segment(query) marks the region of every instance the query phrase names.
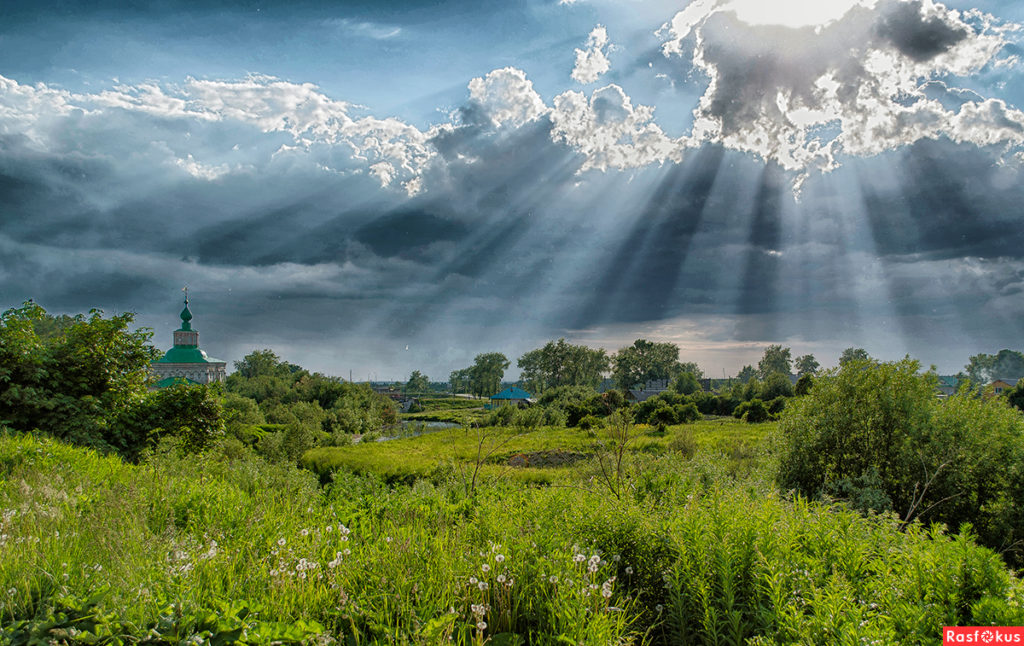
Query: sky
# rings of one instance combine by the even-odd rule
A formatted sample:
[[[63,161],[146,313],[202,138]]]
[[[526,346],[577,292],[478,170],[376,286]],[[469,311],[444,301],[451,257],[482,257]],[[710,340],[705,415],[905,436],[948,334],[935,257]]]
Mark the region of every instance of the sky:
[[[613,351],[639,338],[675,343],[711,377],[732,375],[777,342],[833,366],[844,347],[862,347],[883,360],[910,356],[954,374],[975,354],[1024,347],[1024,4],[1010,1],[852,0],[550,0],[363,2],[33,1],[0,4],[0,310],[34,299],[52,313],[133,311],[161,348],[169,347],[186,284],[203,349],[230,363],[261,347],[309,369],[358,380],[405,379],[416,369],[439,381],[487,351],[516,358],[557,337]]]

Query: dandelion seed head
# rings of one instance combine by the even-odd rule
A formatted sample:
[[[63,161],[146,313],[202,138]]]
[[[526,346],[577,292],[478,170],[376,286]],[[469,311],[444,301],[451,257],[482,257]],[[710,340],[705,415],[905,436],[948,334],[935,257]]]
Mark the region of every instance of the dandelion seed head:
[[[485,573],[490,571],[490,567],[487,563],[483,563],[481,567],[482,571],[485,572]]]
[[[498,575],[497,579],[496,579],[498,583],[505,583],[507,579],[507,577],[503,574],[499,575]]]
[[[286,539],[282,537],[283,538],[278,539],[277,544],[280,546],[284,546],[286,543]]]
[[[476,626],[478,630],[483,631],[487,628],[487,623],[483,621],[478,621],[480,622],[477,622]]]
[[[495,561],[498,563],[502,563],[505,559],[504,555],[498,553],[495,557]]]
[[[481,580],[478,584],[478,588],[482,591],[486,591],[489,587],[487,582]]]

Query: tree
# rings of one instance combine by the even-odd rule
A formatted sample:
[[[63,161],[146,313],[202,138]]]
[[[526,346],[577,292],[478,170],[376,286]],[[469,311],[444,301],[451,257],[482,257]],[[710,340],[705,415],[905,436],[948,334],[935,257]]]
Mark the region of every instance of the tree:
[[[770,401],[778,397],[791,397],[793,394],[793,385],[788,374],[784,374],[780,372],[772,372],[761,386],[760,397],[765,402]]]
[[[965,366],[965,370],[972,382],[980,385],[988,383],[996,379],[1019,378],[1024,377],[1024,354],[1004,348],[994,355],[982,354],[971,356],[969,363]]]
[[[474,365],[469,368],[470,384],[470,391],[477,396],[489,396],[498,392],[505,371],[510,365],[510,361],[501,353],[494,352],[477,355],[474,360]]]
[[[697,377],[691,372],[685,371],[680,373],[673,381],[671,385],[672,390],[682,395],[688,395],[701,390],[701,386]]]
[[[613,377],[619,390],[627,390],[654,380],[670,380],[682,370],[679,360],[679,347],[674,344],[651,342],[644,339],[637,339],[633,345],[621,349],[612,357],[613,369]]]
[[[124,411],[137,405],[145,396],[150,361],[159,355],[148,343],[152,332],[144,329],[130,330],[135,315],[127,313],[105,318],[102,311],[93,309],[88,316],[80,315],[55,323],[42,307],[30,301],[0,314],[0,421],[17,430],[30,431],[37,429],[70,442],[128,454],[136,451],[134,435],[119,427],[118,417]],[[46,338],[40,338],[36,326],[50,330]]]
[[[758,376],[762,381],[767,379],[772,373],[781,373],[785,375],[789,375],[791,371],[791,350],[780,345],[770,345],[765,350],[763,356],[758,365]]]
[[[239,376],[251,379],[262,376],[286,378],[290,376],[292,365],[283,361],[270,349],[254,350],[241,360],[234,362],[235,371]]]
[[[1009,390],[1004,393],[1008,403],[1019,410],[1024,411],[1024,379],[1021,379],[1013,389]]]
[[[798,376],[811,375],[815,375],[820,368],[820,364],[811,353],[796,358],[794,363]]]
[[[851,347],[843,350],[839,359],[839,366],[844,367],[851,362],[856,361],[869,361],[872,359],[864,348],[855,348]]]
[[[737,375],[737,379],[742,383],[745,384],[751,379],[756,377],[757,373],[756,369],[749,365],[744,365]]]
[[[410,377],[405,386],[406,393],[423,393],[428,391],[430,386],[429,378],[416,369],[411,373]]]
[[[908,358],[894,363],[852,363],[818,377],[808,395],[790,400],[782,416],[772,450],[779,458],[777,480],[783,490],[793,490],[812,498],[828,495],[869,502],[878,511],[894,510],[906,524],[918,518],[925,523],[940,522],[955,530],[968,521],[984,545],[1003,551],[1024,538],[1024,520],[1019,511],[1024,505],[1021,471],[1013,466],[1024,462],[1024,417],[1008,407],[1003,397],[981,398],[967,388],[943,400],[935,397],[936,377],[933,373],[920,374],[920,364]]]
[[[449,385],[450,389],[453,394],[470,392],[471,382],[470,368],[466,368],[450,372]]]
[[[543,348],[532,350],[521,356],[517,362],[517,366],[522,369],[522,379],[527,389],[536,394],[551,388],[566,386],[582,386],[594,388],[598,385],[609,368],[609,359],[604,349],[594,349],[581,345],[571,345],[562,338],[557,341],[548,342]]]
[[[794,394],[797,396],[802,396],[808,394],[813,386],[814,382],[814,379],[811,374],[803,374],[798,379],[794,387]]]

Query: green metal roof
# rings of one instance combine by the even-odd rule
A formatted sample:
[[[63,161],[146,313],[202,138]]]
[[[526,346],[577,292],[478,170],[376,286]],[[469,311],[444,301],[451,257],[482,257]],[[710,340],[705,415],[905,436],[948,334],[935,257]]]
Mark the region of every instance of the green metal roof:
[[[175,346],[165,353],[163,357],[152,362],[155,363],[199,363],[203,364],[218,363],[227,363],[219,359],[208,357],[205,352],[194,346]]]
[[[513,400],[528,399],[532,397],[529,393],[515,386],[512,386],[492,396],[490,399],[496,399],[505,400],[503,399]]]
[[[181,376],[167,377],[153,384],[157,388],[166,388],[171,386],[184,384],[187,385],[199,385],[199,382]]]

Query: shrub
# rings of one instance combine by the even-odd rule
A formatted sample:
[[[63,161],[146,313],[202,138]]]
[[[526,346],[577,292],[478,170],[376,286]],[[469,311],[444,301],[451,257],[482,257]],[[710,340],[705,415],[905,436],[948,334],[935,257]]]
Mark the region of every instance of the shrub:
[[[801,396],[808,394],[813,386],[814,382],[814,377],[808,373],[800,376],[800,377],[794,387],[794,395]]]
[[[587,415],[578,422],[578,428],[585,430],[595,429],[603,426],[603,422],[602,418],[592,415]]]
[[[793,385],[788,374],[784,374],[779,372],[775,372],[768,376],[762,385],[759,397],[764,401],[768,401],[780,397],[789,397],[793,395]]]
[[[777,419],[785,408],[787,399],[786,397],[780,396],[768,402],[767,407],[768,412],[773,419]]]
[[[673,411],[675,412],[677,423],[688,423],[700,420],[702,416],[697,407],[693,402],[687,402],[673,406]]]
[[[758,423],[767,421],[770,417],[769,411],[762,400],[755,398],[749,401],[743,402],[736,407],[733,413],[734,416],[743,420],[749,423]]]
[[[777,484],[810,497],[865,489],[877,489],[891,500],[893,510],[906,521],[942,522],[954,529],[971,522],[982,543],[1003,552],[1024,538],[1024,469],[1024,418],[1001,398],[981,398],[966,390],[940,401],[935,395],[936,376],[918,373],[920,364],[909,359],[891,363],[853,361],[821,377],[807,396],[792,400],[783,415],[773,444],[778,457]],[[1011,563],[1019,562],[1013,554],[1005,554]]]

